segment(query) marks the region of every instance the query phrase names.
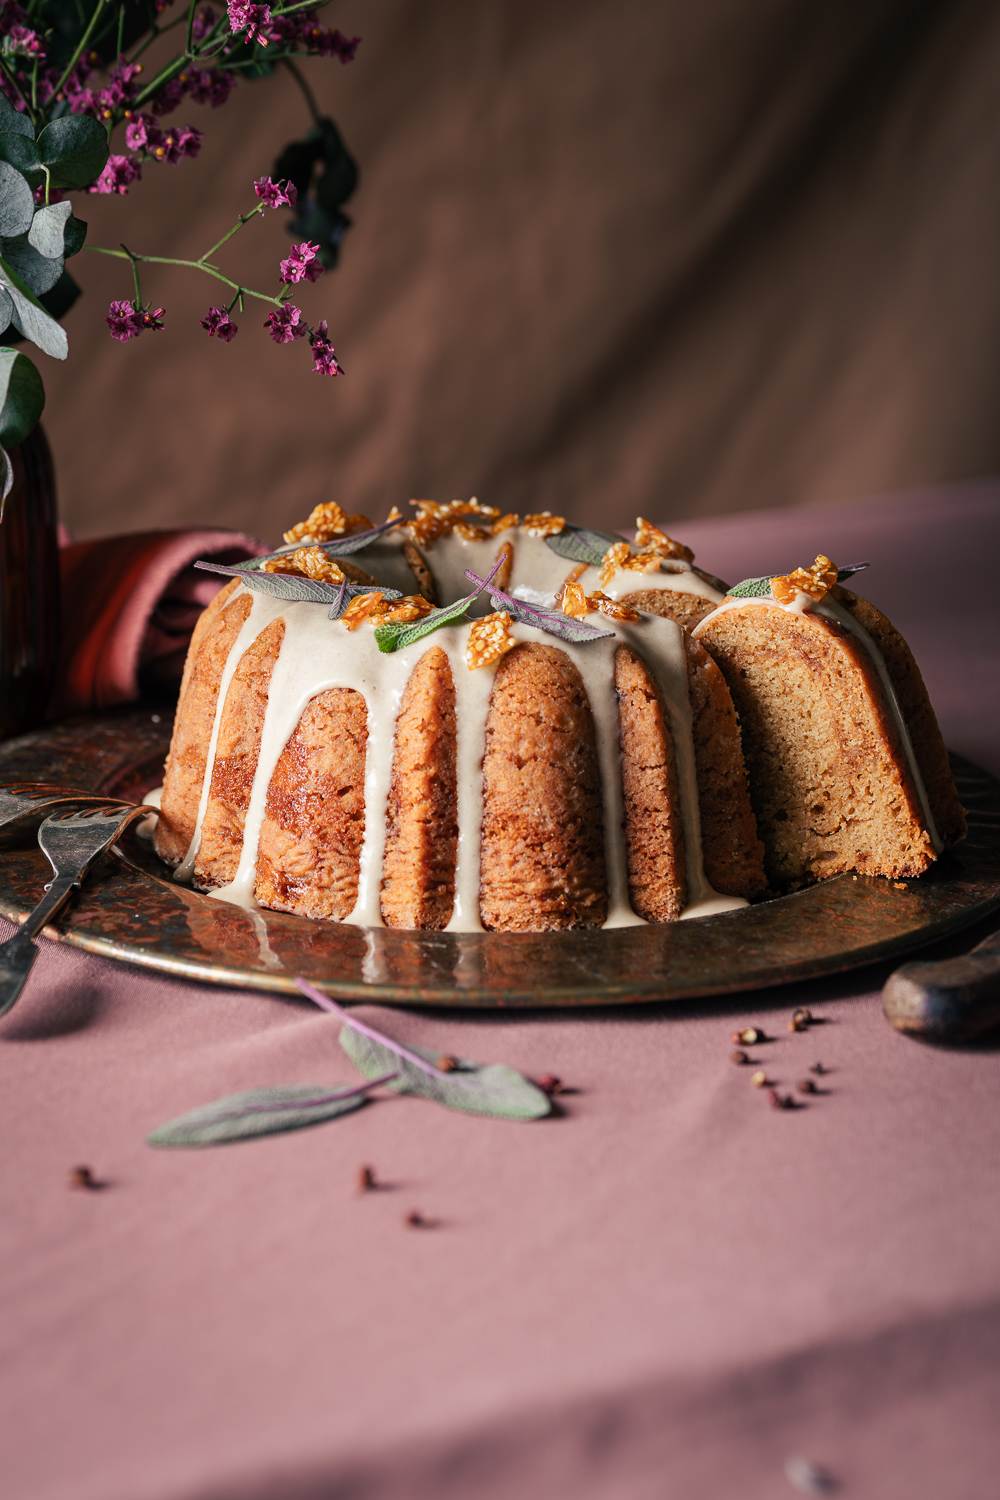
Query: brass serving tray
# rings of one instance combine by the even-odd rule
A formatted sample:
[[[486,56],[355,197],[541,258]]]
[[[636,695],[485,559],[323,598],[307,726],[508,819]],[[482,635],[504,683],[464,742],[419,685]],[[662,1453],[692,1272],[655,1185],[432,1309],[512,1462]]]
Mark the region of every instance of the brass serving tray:
[[[621,1004],[711,997],[811,979],[902,956],[1000,909],[1000,781],[962,759],[954,759],[960,794],[969,812],[969,838],[922,879],[904,882],[847,876],[736,912],[663,926],[545,934],[456,934],[367,929],[268,912],[251,913],[172,883],[148,842],[132,833],[90,878],[51,936],[107,958],[205,982],[288,993],[300,974],[337,998],[420,1005],[529,1008]],[[58,724],[0,745],[0,778],[22,777],[102,790],[137,800],[159,781],[171,727],[169,711],[137,710],[108,713]],[[35,847],[0,852],[0,913],[16,921],[34,904],[49,870]]]

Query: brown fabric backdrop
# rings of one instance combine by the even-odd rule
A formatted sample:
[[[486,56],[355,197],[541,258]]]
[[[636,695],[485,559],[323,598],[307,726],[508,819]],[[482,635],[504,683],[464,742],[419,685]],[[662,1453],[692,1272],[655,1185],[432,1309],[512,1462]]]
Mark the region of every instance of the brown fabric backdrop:
[[[168,307],[167,331],[122,348],[109,341],[101,320],[109,297],[130,294],[123,268],[90,255],[77,262],[88,293],[70,316],[71,364],[46,367],[65,518],[81,534],[210,520],[273,535],[317,499],[339,497],[373,512],[412,494],[466,494],[623,525],[639,510],[665,516],[822,501],[1000,470],[1000,9],[984,0],[803,5],[800,0],[659,1],[373,0],[345,0],[329,17],[365,38],[356,64],[315,63],[309,75],[363,167],[341,269],[307,293],[310,313],[327,314],[349,377],[335,382],[312,376],[304,347],[274,348],[250,312],[233,346],[210,343],[196,322],[213,297],[209,280],[173,270],[149,279],[149,292]],[[304,106],[290,78],[244,89],[222,112],[189,111],[207,135],[200,160],[153,169],[130,200],[92,200],[92,240],[177,255],[197,254],[228,224],[282,141],[305,126]],[[248,229],[229,261],[266,285],[287,240],[281,215]]]

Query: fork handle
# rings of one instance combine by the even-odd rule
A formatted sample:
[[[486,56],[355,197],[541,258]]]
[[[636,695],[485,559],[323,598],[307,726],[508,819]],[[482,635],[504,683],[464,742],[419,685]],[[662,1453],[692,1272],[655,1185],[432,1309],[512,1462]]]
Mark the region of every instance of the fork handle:
[[[905,964],[890,976],[883,989],[883,1010],[890,1024],[906,1034],[944,1043],[966,1042],[1000,1029],[1000,932],[995,932],[964,955],[937,961],[916,961]]]
[[[45,887],[43,896],[21,924],[17,936],[23,939],[34,939],[64,906],[75,888],[79,885],[79,881],[68,877],[63,877],[58,879],[54,879]]]

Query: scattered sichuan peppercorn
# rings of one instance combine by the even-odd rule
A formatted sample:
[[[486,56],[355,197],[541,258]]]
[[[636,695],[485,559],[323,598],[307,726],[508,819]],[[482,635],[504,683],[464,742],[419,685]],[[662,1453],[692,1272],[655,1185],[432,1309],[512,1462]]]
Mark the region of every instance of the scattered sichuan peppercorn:
[[[759,1088],[767,1086],[768,1080],[766,1072],[762,1069],[758,1069],[751,1075],[751,1082],[754,1086]]]
[[[766,1035],[759,1027],[745,1027],[733,1033],[731,1039],[734,1045],[753,1045],[767,1040]]]
[[[72,1188],[91,1191],[99,1188],[101,1185],[90,1167],[86,1165],[74,1166],[69,1175],[69,1184]]]
[[[825,1074],[827,1070],[822,1062],[817,1061],[817,1062],[813,1064],[810,1071],[817,1076],[821,1076]]]
[[[551,1098],[565,1091],[564,1086],[561,1079],[557,1076],[552,1074],[546,1074],[537,1080],[538,1087]]]
[[[379,1186],[374,1168],[369,1165],[363,1165],[358,1169],[357,1180],[358,1191],[362,1193],[376,1189]]]
[[[735,1065],[746,1065],[749,1061],[749,1055],[744,1051],[739,1049],[730,1052],[730,1061]]]
[[[797,1032],[805,1031],[812,1023],[814,1019],[810,1010],[806,1008],[798,1008],[793,1013],[788,1025],[790,1031]]]
[[[773,1108],[786,1110],[794,1108],[794,1102],[790,1096],[780,1094],[776,1088],[770,1088],[768,1091],[770,1102]]]
[[[815,1094],[817,1091],[817,1086],[812,1077],[805,1077],[798,1082],[796,1086],[799,1092],[806,1094]]]
[[[459,1063],[457,1058],[451,1055],[440,1055],[436,1060],[436,1065],[439,1071],[449,1073],[459,1069]]]
[[[416,1229],[426,1228],[430,1226],[430,1222],[423,1213],[416,1209],[412,1209],[405,1214],[404,1223],[407,1228]]]

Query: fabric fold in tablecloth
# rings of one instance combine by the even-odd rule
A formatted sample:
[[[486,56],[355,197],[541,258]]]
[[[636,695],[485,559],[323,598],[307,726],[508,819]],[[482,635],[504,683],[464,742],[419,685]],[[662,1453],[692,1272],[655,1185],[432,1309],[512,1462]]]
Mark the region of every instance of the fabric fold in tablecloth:
[[[63,545],[60,555],[63,627],[61,664],[52,710],[57,715],[118,706],[169,686],[180,679],[187,646],[198,615],[216,593],[223,580],[194,570],[193,563],[200,559],[229,564],[267,551],[263,544],[244,533],[219,529],[145,532]]]

